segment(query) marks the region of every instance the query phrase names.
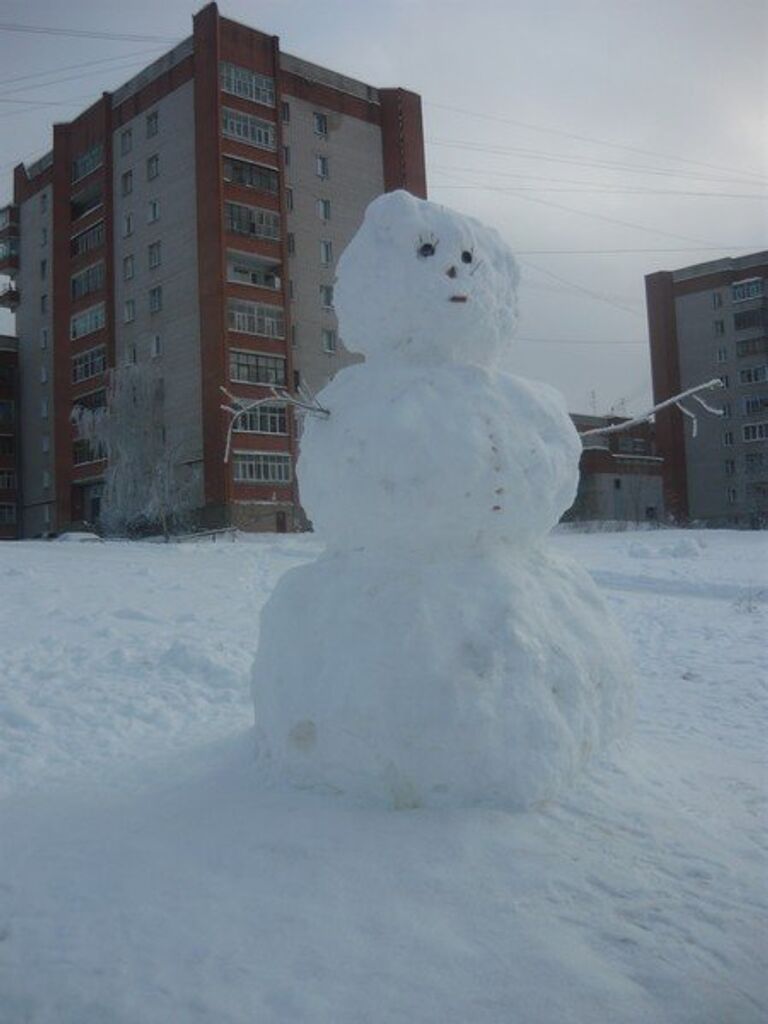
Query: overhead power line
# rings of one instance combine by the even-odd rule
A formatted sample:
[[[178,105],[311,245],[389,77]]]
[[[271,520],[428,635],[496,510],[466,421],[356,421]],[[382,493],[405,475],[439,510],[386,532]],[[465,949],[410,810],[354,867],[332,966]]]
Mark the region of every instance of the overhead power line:
[[[547,162],[568,164],[576,166],[594,167],[636,174],[651,175],[691,180],[746,185],[754,188],[756,182],[754,178],[732,178],[728,179],[695,173],[685,170],[675,170],[601,160],[588,160],[570,157],[565,154],[550,153],[519,147],[500,147],[483,145],[478,143],[469,143],[465,140],[451,140],[430,138],[426,140],[429,145],[456,149],[464,151],[516,157]]]
[[[78,79],[96,77],[114,70],[119,70],[130,67],[138,63],[144,63],[144,58],[154,56],[162,47],[156,46],[151,49],[147,50],[69,66],[0,81],[0,87],[7,85],[13,85],[23,81],[24,85],[3,92],[3,97],[11,96],[19,92],[26,92]],[[59,72],[76,71],[75,74],[56,77]],[[30,78],[44,78],[48,80],[39,82],[29,82]],[[102,66],[97,70],[91,70],[97,66]],[[92,68],[84,72],[82,68]]]
[[[179,42],[179,38],[139,34],[117,33],[70,29],[46,26],[37,26],[23,25],[16,23],[0,22],[0,31],[70,37],[96,39],[106,41],[152,42],[174,44]]]
[[[665,195],[687,197],[728,198],[768,201],[768,192],[760,194],[752,193],[731,193],[682,190],[628,189],[610,186],[606,187],[553,187],[533,185],[529,186],[500,186],[477,184],[450,184],[432,183],[431,187],[465,190],[493,191],[512,194],[529,191],[551,193],[615,195],[643,195],[656,196]]]
[[[673,154],[667,154],[611,141],[578,134],[559,129],[533,124],[504,116],[495,115],[477,111],[472,111],[429,101],[425,105],[464,115],[511,125],[540,133],[555,135],[586,143],[663,159],[711,169],[746,174],[766,181],[767,174],[705,162]]]

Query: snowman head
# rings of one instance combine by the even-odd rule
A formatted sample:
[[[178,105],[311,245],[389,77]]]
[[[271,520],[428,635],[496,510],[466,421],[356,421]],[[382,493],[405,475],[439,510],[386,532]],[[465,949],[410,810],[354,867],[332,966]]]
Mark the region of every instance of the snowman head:
[[[339,260],[335,297],[341,335],[347,347],[371,359],[390,358],[420,364],[461,363],[490,364],[509,346],[516,319],[516,286],[519,275],[512,253],[497,233],[472,219],[399,190],[381,196],[368,205],[363,224]]]

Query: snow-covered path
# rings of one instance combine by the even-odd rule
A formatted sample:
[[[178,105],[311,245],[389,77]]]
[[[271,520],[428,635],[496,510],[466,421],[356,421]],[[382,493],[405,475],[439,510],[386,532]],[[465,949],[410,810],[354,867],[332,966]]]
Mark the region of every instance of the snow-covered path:
[[[231,545],[9,544],[0,546],[0,779],[5,797],[0,807],[0,1023],[5,1024],[137,1024],[262,1022],[528,1024],[759,1024],[768,1014],[765,706],[768,591],[764,534],[666,532],[557,536],[555,543],[587,564],[634,643],[639,679],[637,720],[632,738],[558,801],[526,815],[487,810],[381,812],[314,794],[265,787],[253,760],[247,675],[256,639],[258,609],[281,571],[317,550],[313,538],[273,538]]]

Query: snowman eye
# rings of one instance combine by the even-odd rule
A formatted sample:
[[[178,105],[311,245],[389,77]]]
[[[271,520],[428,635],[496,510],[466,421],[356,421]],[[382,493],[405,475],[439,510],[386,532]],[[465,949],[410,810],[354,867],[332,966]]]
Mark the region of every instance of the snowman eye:
[[[417,251],[419,257],[424,258],[430,257],[434,255],[436,251],[436,245],[427,241],[426,243],[421,244]]]
[[[468,250],[464,250],[461,255],[461,259],[463,263],[468,264],[472,262],[473,257],[472,252]]]

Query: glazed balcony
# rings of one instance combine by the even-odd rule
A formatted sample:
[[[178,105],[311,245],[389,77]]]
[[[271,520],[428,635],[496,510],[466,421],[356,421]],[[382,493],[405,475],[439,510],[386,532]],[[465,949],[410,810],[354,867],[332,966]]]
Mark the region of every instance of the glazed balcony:
[[[18,233],[19,217],[19,209],[17,205],[9,204],[4,207],[0,208],[0,233],[7,233],[12,231],[16,234]]]
[[[17,236],[11,236],[7,237],[0,237],[0,272],[8,274],[14,274],[19,268],[19,240]]]

